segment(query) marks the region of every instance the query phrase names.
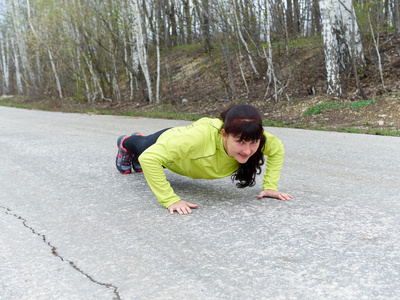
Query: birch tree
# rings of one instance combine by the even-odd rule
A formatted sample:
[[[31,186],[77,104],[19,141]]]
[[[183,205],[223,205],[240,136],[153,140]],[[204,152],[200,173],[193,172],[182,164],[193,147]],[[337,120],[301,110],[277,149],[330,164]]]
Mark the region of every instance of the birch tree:
[[[0,65],[2,74],[3,90],[3,94],[9,94],[10,92],[10,71],[9,60],[10,62],[9,53],[8,40],[6,35],[3,34],[2,30],[0,30]]]
[[[19,55],[18,51],[13,39],[12,38],[11,43],[12,51],[14,55],[13,55],[15,70],[16,81],[18,94],[23,94],[24,92],[23,86],[22,83],[22,78],[20,70]]]
[[[156,91],[156,101],[157,105],[160,101],[159,98],[160,80],[161,67],[160,54],[160,41],[159,22],[159,18],[156,18],[156,30],[155,34],[156,42],[157,63],[157,72]]]
[[[248,46],[246,41],[243,36],[241,28],[241,24],[239,21],[238,15],[237,12],[237,7],[235,1],[237,0],[234,0],[233,5],[233,12],[235,20],[236,24],[235,22],[237,33],[237,34],[239,38],[246,50],[246,52],[248,56],[249,61],[254,72],[258,79],[259,78],[260,78],[259,72],[258,71],[255,66],[255,65],[251,56],[251,53]]]
[[[17,45],[17,49],[14,49],[19,53],[21,60],[21,65],[25,74],[24,79],[28,87],[31,83],[35,87],[36,83],[35,82],[35,75],[30,65],[28,57],[26,42],[24,28],[21,23],[20,6],[17,0],[13,0],[11,7],[11,12],[14,29],[15,37]]]
[[[45,43],[41,43],[41,41],[33,24],[31,18],[31,8],[30,1],[26,0],[27,8],[26,7],[27,13],[27,19],[29,27],[34,36],[36,40],[37,45],[36,50],[37,67],[38,73],[40,72],[41,68],[41,66],[39,58],[40,54],[38,48],[41,47],[47,47],[47,51],[49,58],[50,63],[53,71],[56,84],[59,95],[59,98],[63,98],[62,90],[61,85],[58,74],[55,62],[54,61],[51,49],[50,50],[50,45],[46,45]],[[43,18],[47,18],[47,14],[43,14]],[[45,35],[46,37],[46,32]]]
[[[268,0],[265,0],[264,4],[265,10],[265,29],[264,33],[266,41],[266,47],[263,47],[264,56],[267,61],[267,67],[268,67],[266,75],[268,80],[267,87],[265,94],[264,99],[267,99],[270,84],[272,82],[274,89],[274,97],[275,101],[278,101],[278,97],[277,80],[275,73],[273,62],[272,54],[271,33],[271,15],[270,4]],[[269,49],[267,52],[265,48]]]
[[[129,0],[130,2],[132,13],[134,20],[134,27],[136,42],[140,64],[143,73],[147,84],[148,91],[148,95],[149,103],[153,102],[152,101],[152,89],[149,70],[148,71],[147,58],[147,53],[146,48],[144,43],[142,26],[141,15],[139,10],[138,1],[136,0]]]
[[[336,17],[336,11],[335,6],[332,0],[320,0],[319,4],[321,13],[322,27],[322,32],[324,43],[325,62],[327,74],[327,80],[328,86],[327,93],[337,96],[340,96],[342,91],[341,89],[339,72],[338,57],[338,43],[334,33]]]
[[[323,32],[325,59],[328,81],[328,93],[338,96],[341,95],[340,76],[340,68],[344,70],[353,69],[358,90],[363,94],[357,71],[357,63],[364,64],[364,57],[362,49],[361,37],[359,32],[353,5],[351,0],[319,0],[323,28]]]
[[[335,14],[336,22],[335,30],[340,34],[344,35],[344,40],[347,47],[354,55],[354,59],[360,61],[364,63],[365,61],[362,45],[361,37],[356,19],[356,17],[353,4],[353,0],[337,0],[332,2],[336,3],[336,9],[337,13]],[[344,53],[340,53],[343,60]]]

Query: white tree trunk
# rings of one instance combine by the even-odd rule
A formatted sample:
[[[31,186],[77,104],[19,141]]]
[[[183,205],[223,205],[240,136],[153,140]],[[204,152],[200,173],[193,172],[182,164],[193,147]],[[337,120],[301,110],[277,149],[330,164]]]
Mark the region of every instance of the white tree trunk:
[[[345,42],[347,46],[350,51],[350,53],[354,53],[354,60],[365,62],[362,45],[361,37],[356,19],[353,2],[352,0],[337,0],[339,2],[333,1],[337,6],[336,10],[338,12],[336,16],[337,21],[334,23],[337,25],[335,29],[339,32],[343,31],[344,35]]]
[[[36,63],[37,73],[36,71],[37,76],[37,80],[40,87],[41,87],[41,75],[40,77],[41,71],[40,54],[39,41],[38,36],[35,30],[31,21],[31,14],[30,1],[28,0],[26,0],[27,6],[27,10],[28,22],[29,26],[34,34],[37,41],[36,46]]]
[[[19,12],[19,3],[15,0],[14,1],[14,5],[12,9],[12,16],[15,34],[16,36],[16,41],[18,45],[21,62],[23,69],[25,73],[25,81],[27,82],[28,79],[30,79],[30,83],[34,86],[36,85],[35,82],[35,76],[29,62],[26,48],[26,44],[24,35],[22,31],[23,26],[21,26],[21,22]]]
[[[156,40],[157,62],[157,73],[156,92],[156,102],[158,105],[160,101],[159,97],[160,83],[160,68],[161,64],[160,59],[160,55],[159,36],[159,26],[158,19],[157,17],[156,26]],[[155,15],[157,14],[155,13],[154,13]]]
[[[87,56],[83,54],[86,63],[89,69],[89,71],[92,77],[93,85],[94,88],[92,89],[94,90],[93,95],[91,102],[94,102],[98,94],[100,93],[100,96],[102,100],[106,100],[111,102],[113,100],[104,97],[104,93],[99,80],[94,71],[93,68],[91,61],[87,58]],[[99,90],[97,91],[96,92],[96,87]]]
[[[19,63],[19,55],[15,45],[14,40],[11,40],[11,45],[14,56],[15,73],[16,77],[17,89],[18,94],[23,94],[24,90],[23,89],[21,78],[20,68]]]
[[[382,69],[381,56],[379,50],[379,31],[377,32],[378,36],[376,40],[374,32],[370,18],[370,14],[368,11],[368,19],[370,27],[371,32],[373,39],[378,59],[378,68],[380,75],[383,88],[386,93],[386,88],[384,82],[383,74]]]
[[[136,47],[135,43],[133,41],[132,43],[131,51],[132,53],[132,67],[135,72],[135,76],[134,76],[136,88],[137,91],[139,91],[139,85],[137,79],[137,75],[139,72],[139,54]],[[134,41],[135,39],[136,38],[132,37]]]
[[[339,73],[338,56],[338,45],[337,40],[333,32],[335,27],[334,23],[336,22],[336,7],[332,0],[319,0],[322,24],[322,34],[324,42],[325,63],[326,65],[328,86],[327,93],[337,96],[341,96],[341,89]]]
[[[59,93],[59,98],[63,98],[61,86],[57,72],[56,67],[54,63],[52,55],[50,50],[48,48],[48,53],[52,68],[55,76],[57,88]]]
[[[8,45],[8,41],[6,36],[5,38],[0,30],[0,40],[1,62],[0,60],[2,74],[3,82],[3,93],[5,94],[9,94],[10,90],[9,89],[10,80],[9,75],[9,56],[8,51],[9,53]]]
[[[270,83],[273,82],[274,90],[274,95],[275,101],[279,101],[278,100],[277,79],[276,79],[273,62],[272,57],[272,51],[270,35],[271,23],[271,13],[269,5],[270,5],[268,1],[265,1],[266,16],[265,19],[265,36],[267,44],[268,50],[268,55],[266,52],[265,47],[263,47],[264,55],[267,61],[268,67],[267,74],[268,82],[267,89],[265,94],[264,99],[266,99],[268,92]]]
[[[339,67],[346,68],[351,67],[356,78],[357,88],[362,88],[359,84],[359,78],[357,72],[357,63],[364,63],[365,59],[363,53],[361,37],[357,23],[352,0],[319,0],[323,29],[322,34],[324,39],[325,59],[327,72],[328,86],[328,93],[333,95],[340,96],[341,94]],[[364,96],[362,89],[361,92]],[[339,43],[338,41],[344,41]]]
[[[143,72],[146,82],[148,90],[149,103],[152,103],[152,92],[151,81],[149,72],[147,64],[147,54],[144,42],[143,35],[141,17],[137,0],[130,0],[131,7],[133,15],[134,21],[134,28],[136,36],[136,42],[138,53],[141,68]]]
[[[249,60],[250,63],[253,69],[255,74],[256,74],[257,78],[260,78],[260,76],[255,66],[253,61],[247,44],[243,37],[240,27],[241,26],[239,22],[236,10],[236,5],[234,1],[233,9],[236,23],[238,35],[241,41],[245,47]]]

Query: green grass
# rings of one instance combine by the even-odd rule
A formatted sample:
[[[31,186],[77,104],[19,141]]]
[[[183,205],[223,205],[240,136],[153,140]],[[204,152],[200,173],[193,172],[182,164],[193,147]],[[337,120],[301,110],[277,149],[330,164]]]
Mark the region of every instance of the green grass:
[[[305,111],[303,114],[304,117],[308,117],[307,116],[320,114],[324,112],[328,112],[334,110],[339,110],[346,107],[350,107],[351,109],[355,111],[363,107],[365,107],[378,101],[373,99],[374,100],[365,100],[353,102],[343,103],[339,103],[329,102],[318,104]]]

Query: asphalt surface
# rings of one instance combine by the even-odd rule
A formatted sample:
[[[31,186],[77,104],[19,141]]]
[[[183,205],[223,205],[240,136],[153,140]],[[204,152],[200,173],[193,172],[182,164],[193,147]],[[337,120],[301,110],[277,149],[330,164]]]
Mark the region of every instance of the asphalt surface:
[[[400,299],[400,138],[274,128],[265,128],[284,142],[286,153],[279,189],[295,196],[287,202],[271,199],[256,199],[261,187],[261,175],[253,188],[237,189],[229,178],[218,180],[193,180],[165,171],[176,193],[183,199],[200,205],[191,215],[171,215],[158,202],[148,187],[142,174],[120,175],[115,168],[116,140],[121,135],[136,132],[147,134],[166,127],[186,125],[190,122],[140,118],[56,113],[0,107],[0,299],[233,299]]]

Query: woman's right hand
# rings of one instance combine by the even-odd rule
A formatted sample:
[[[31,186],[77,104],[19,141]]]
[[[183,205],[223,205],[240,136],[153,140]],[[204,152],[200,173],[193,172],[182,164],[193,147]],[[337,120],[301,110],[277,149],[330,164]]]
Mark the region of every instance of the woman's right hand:
[[[169,206],[168,207],[167,209],[169,210],[171,215],[174,214],[174,211],[177,211],[179,214],[184,215],[192,213],[192,208],[194,209],[198,207],[198,205],[196,204],[194,204],[181,200]]]

